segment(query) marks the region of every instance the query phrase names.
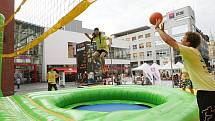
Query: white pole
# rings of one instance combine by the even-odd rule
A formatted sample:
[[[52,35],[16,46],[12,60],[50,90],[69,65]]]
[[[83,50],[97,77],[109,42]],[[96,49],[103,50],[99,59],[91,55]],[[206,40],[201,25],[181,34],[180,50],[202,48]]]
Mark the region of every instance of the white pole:
[[[171,47],[170,48],[170,53],[171,65],[171,71],[170,75],[171,73],[172,86],[174,89],[174,85],[173,74],[173,65],[172,58],[172,54],[175,54],[171,52],[173,52],[173,51]]]
[[[114,85],[113,75],[113,71],[112,67],[113,69],[112,61],[113,55],[111,45],[110,48],[110,52],[111,64],[111,74],[112,76],[111,77],[112,85]],[[116,77],[115,76],[115,78],[116,78]]]

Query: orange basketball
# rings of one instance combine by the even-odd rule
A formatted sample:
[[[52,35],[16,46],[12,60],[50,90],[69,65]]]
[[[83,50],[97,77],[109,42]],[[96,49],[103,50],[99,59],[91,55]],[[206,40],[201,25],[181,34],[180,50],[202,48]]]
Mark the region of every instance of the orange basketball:
[[[151,24],[155,25],[156,24],[156,20],[159,20],[159,18],[162,22],[163,18],[163,17],[161,13],[157,12],[156,12],[152,14],[151,15],[149,19]]]

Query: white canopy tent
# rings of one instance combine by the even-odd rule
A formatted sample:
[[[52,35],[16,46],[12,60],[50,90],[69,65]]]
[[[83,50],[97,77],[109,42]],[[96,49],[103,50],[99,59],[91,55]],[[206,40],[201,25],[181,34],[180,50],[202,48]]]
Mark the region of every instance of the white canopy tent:
[[[143,64],[138,67],[132,69],[132,71],[142,70],[146,68],[150,68],[150,66],[146,63]]]
[[[148,77],[151,82],[153,83],[153,75],[152,75],[150,66],[146,63],[143,64],[136,68],[132,69],[132,71],[138,71],[139,70],[144,72],[146,77]]]
[[[159,69],[157,67],[161,68],[158,66],[160,65],[155,65],[155,63],[152,67],[150,66],[146,63],[145,63],[140,66],[136,68],[132,69],[132,71],[136,71],[141,70],[144,72],[146,77],[148,77],[152,84],[154,84],[154,78],[157,78],[155,79],[158,80],[160,83],[160,76]],[[153,79],[153,75],[154,77]]]
[[[184,66],[181,62],[177,62],[175,65],[181,69],[185,67]]]
[[[151,68],[162,69],[162,66],[161,66],[156,63],[154,63],[150,66]]]

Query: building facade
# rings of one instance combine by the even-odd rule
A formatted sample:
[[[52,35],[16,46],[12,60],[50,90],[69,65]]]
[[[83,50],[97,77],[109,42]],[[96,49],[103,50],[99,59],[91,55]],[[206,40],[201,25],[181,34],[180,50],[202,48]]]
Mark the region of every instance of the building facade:
[[[73,21],[63,27],[62,29],[66,31],[69,31],[81,33],[86,33],[90,34],[94,32],[93,30],[85,28],[82,27],[82,21],[76,20]]]
[[[55,67],[62,71],[70,73],[71,72],[69,69],[76,70],[76,44],[89,40],[83,33],[93,34],[93,30],[82,28],[82,22],[75,20],[56,32],[51,35],[47,38],[43,42],[19,56],[14,59],[15,67],[16,71],[20,71],[23,75],[24,79],[23,78],[23,83],[41,82],[46,82],[46,77],[47,67],[50,66]],[[128,73],[130,61],[129,57],[129,44],[125,42],[118,40],[113,40],[113,43],[107,58],[105,63],[109,65],[115,69],[110,70],[116,73],[123,72]],[[46,31],[47,28],[36,25],[22,21],[16,20],[15,25],[15,43],[14,47],[15,51],[23,47]]]
[[[15,70],[16,71],[21,71],[21,72],[23,76],[23,83],[41,82],[42,66],[42,60],[43,54],[42,49],[43,51],[43,46],[44,45],[40,44],[25,52],[25,53],[14,58]],[[15,51],[21,48],[22,48],[30,42],[41,35],[44,31],[44,27],[42,27],[25,22],[17,20],[15,22],[14,41],[14,49]]]
[[[141,65],[141,64],[145,62],[149,64],[156,63],[162,65],[166,64],[167,63],[172,60],[172,62],[176,63],[177,62],[182,61],[182,59],[178,51],[176,51],[171,48],[165,43],[161,39],[159,35],[156,31],[153,26],[150,27],[148,26],[138,28],[118,33],[111,35],[116,39],[121,39],[125,41],[129,41],[130,46],[131,62],[131,67],[134,68]],[[182,8],[169,12],[165,15],[164,16],[165,29],[166,33],[167,33],[179,42],[180,42],[184,35],[187,31],[199,32],[202,36],[202,40],[201,45],[199,48],[200,52],[202,53],[203,57],[207,62],[208,58],[208,52],[207,47],[208,49],[207,43],[208,39],[206,35],[205,35],[196,27],[195,22],[195,16],[194,12],[191,7],[187,6],[187,7]]]
[[[76,32],[67,31],[61,30],[59,30],[53,34],[49,37],[43,42],[43,75],[42,80],[46,82],[46,78],[47,68],[50,66],[57,68],[68,68],[75,69],[76,67],[77,60],[76,59],[76,44],[81,43],[85,41],[89,41],[87,37],[84,34]],[[113,43],[107,58],[105,62],[109,67],[114,68],[116,69],[111,71],[119,70],[118,71],[119,72],[129,73],[128,70],[130,62],[128,52],[129,44],[127,43],[113,40]]]
[[[119,39],[129,43],[130,53],[129,53],[131,61],[131,67],[136,67],[144,63],[145,62],[149,63],[153,63],[154,58],[152,52],[153,54],[155,47],[154,49],[154,44],[152,41],[153,31],[150,27],[146,26],[145,26],[143,27],[142,27],[126,31],[118,33],[112,35],[114,39]]]

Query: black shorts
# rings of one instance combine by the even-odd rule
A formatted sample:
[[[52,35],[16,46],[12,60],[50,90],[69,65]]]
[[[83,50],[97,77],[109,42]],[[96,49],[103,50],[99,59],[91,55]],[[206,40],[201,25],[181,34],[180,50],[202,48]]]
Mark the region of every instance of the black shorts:
[[[103,52],[107,53],[106,54],[104,57],[109,53],[105,50],[103,49],[99,50],[96,50],[96,52],[98,52],[101,56],[102,52]]]
[[[197,93],[197,101],[199,109],[200,121],[215,121],[215,91],[208,91],[198,90]]]

